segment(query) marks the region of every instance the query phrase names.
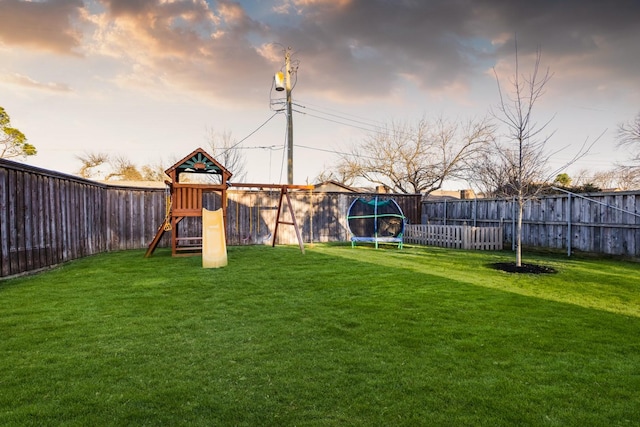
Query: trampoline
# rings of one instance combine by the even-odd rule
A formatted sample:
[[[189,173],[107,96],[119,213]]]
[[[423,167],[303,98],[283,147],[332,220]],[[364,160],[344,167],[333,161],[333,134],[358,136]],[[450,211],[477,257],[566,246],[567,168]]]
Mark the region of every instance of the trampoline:
[[[350,206],[347,215],[347,221],[353,248],[357,242],[374,243],[377,249],[379,243],[397,243],[399,250],[403,245],[403,238],[405,223],[405,218],[401,209],[397,203],[392,199],[382,200],[377,196],[369,200],[362,198],[358,198],[353,201]]]

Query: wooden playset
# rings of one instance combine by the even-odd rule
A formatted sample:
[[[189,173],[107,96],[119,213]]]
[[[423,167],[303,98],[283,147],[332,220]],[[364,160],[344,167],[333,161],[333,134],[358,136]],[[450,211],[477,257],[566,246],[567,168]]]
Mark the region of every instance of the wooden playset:
[[[241,188],[259,188],[280,189],[280,196],[271,245],[275,246],[279,224],[293,225],[300,248],[304,254],[304,247],[289,195],[290,189],[310,190],[314,186],[273,184],[229,183],[233,174],[201,148],[198,148],[165,171],[169,178],[167,183],[166,213],[163,221],[145,253],[145,257],[150,257],[153,253],[165,232],[171,232],[171,247],[173,256],[200,255],[202,247],[202,234],[194,236],[180,236],[178,224],[186,217],[203,217],[203,194],[207,192],[215,192],[220,194],[224,225],[227,226],[227,192],[230,186]],[[285,202],[289,210],[291,221],[284,221],[282,209]]]

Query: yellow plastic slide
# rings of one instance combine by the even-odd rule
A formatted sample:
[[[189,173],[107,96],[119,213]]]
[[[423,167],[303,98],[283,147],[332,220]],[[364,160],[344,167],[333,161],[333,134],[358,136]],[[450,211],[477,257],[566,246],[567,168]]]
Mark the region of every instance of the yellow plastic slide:
[[[203,268],[217,268],[227,266],[227,256],[224,224],[223,213],[222,209],[211,211],[203,208],[202,219],[203,228],[202,253]]]

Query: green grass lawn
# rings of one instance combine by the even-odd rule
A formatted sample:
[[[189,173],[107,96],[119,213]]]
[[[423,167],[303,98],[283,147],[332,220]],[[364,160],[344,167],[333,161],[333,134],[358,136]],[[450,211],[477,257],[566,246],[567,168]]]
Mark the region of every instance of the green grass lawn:
[[[512,260],[512,253],[474,252],[415,247],[374,249],[366,246],[313,245],[302,255],[297,247],[228,247],[229,266],[219,269],[202,269],[200,257],[172,258],[168,250],[158,250],[152,258],[143,259],[143,251],[128,251],[92,256],[34,276],[0,281],[0,425],[101,425],[366,426],[467,425],[640,426],[640,263],[525,254],[525,262],[545,263],[559,271],[552,275],[514,275],[490,269],[489,263]]]

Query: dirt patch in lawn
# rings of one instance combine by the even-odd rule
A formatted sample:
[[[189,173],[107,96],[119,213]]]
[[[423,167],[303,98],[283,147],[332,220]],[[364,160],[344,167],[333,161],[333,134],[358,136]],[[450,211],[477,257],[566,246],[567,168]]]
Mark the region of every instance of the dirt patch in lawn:
[[[516,262],[503,262],[499,263],[494,263],[490,266],[495,269],[511,273],[517,273],[540,274],[554,274],[558,271],[551,267],[535,264],[528,264],[522,263],[520,267],[516,266]]]

